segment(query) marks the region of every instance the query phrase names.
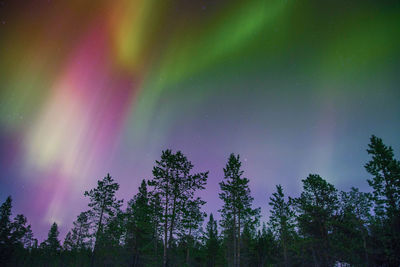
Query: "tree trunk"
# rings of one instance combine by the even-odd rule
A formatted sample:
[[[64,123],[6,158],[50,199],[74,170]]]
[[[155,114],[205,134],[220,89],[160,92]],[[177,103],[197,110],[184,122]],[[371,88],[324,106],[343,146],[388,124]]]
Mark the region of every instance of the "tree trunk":
[[[233,236],[233,266],[236,267],[237,267],[236,260],[236,255],[237,251],[236,244],[237,246],[236,241],[236,211],[234,207],[233,216],[233,230],[232,228]]]
[[[170,248],[172,246],[173,234],[173,229],[175,220],[176,212],[176,200],[177,196],[175,194],[173,201],[172,218],[171,217],[170,227],[169,244],[168,244]]]
[[[284,266],[287,267],[289,266],[288,262],[287,251],[287,237],[288,235],[286,229],[286,220],[284,220],[281,224],[281,237],[283,250],[284,258]]]
[[[189,249],[190,251],[189,247],[189,243],[191,236],[191,229],[193,228],[189,228],[189,233],[187,243],[186,259],[186,263],[189,267],[189,260],[190,256],[189,254],[190,252]]]
[[[311,247],[314,264],[314,267],[319,267],[318,261],[317,261],[314,248],[312,247]]]
[[[165,220],[164,225],[164,240],[163,257],[163,266],[166,267],[167,267],[168,261],[168,255],[167,251],[168,239],[167,241],[168,235],[168,219],[167,215],[168,207],[168,199],[167,199],[165,208],[164,219]]]
[[[237,247],[237,266],[240,267],[241,260],[240,257],[241,244],[240,242],[241,228],[240,211],[239,209],[238,211],[238,235],[237,244],[238,242]]]
[[[104,210],[104,203],[103,201],[102,207],[101,214],[100,212],[100,217],[97,230],[96,233],[96,238],[92,255],[91,260],[91,267],[94,267],[94,262],[96,250],[97,250],[98,242],[99,233],[102,227],[102,221]]]
[[[368,251],[367,253],[366,239],[364,235],[363,236],[363,244],[365,256],[365,265],[368,266],[369,266]]]
[[[158,264],[158,240],[157,238],[158,234],[157,229],[158,221],[155,221],[154,224],[155,227],[154,232],[154,237],[153,235],[154,241],[154,259],[156,259],[157,266]]]
[[[284,266],[286,267],[290,266],[288,265],[287,252],[286,243],[287,242],[283,241],[283,245],[284,259]]]

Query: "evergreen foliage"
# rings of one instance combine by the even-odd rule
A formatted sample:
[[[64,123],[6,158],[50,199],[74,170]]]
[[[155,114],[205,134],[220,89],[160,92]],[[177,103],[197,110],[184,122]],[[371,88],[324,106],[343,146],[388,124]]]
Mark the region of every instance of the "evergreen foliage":
[[[97,250],[99,245],[99,241],[104,240],[102,237],[104,229],[104,224],[112,221],[112,220],[117,214],[122,204],[122,200],[117,200],[115,196],[116,191],[119,189],[119,184],[114,181],[110,174],[106,174],[108,175],[102,179],[98,181],[97,186],[89,191],[85,191],[84,196],[89,197],[90,201],[88,205],[91,208],[89,213],[91,222],[92,232],[94,236],[94,245],[92,258],[91,263],[92,266],[95,266],[95,258]]]
[[[153,169],[153,179],[148,182],[153,188],[153,194],[158,196],[160,200],[160,205],[162,208],[162,213],[160,221],[162,225],[160,229],[163,237],[163,266],[169,266],[169,251],[175,246],[174,242],[177,232],[179,222],[183,220],[186,212],[186,205],[193,201],[195,192],[204,188],[208,176],[208,172],[191,174],[193,164],[179,151],[174,154],[171,150],[162,151],[161,159],[157,162]]]
[[[208,177],[208,172],[192,173],[193,165],[181,152],[163,151],[160,159],[154,166],[152,179],[142,181],[137,193],[128,203],[125,211],[121,210],[122,201],[115,198],[119,185],[109,174],[97,183],[97,187],[83,193],[89,198],[88,210],[78,214],[61,247],[57,223],[51,225],[47,238],[38,246],[25,216],[21,215],[12,216],[12,197],[7,197],[0,207],[0,266],[64,266],[208,266],[316,266],[320,267],[347,266],[400,266],[400,230],[399,226],[400,200],[399,161],[395,159],[393,149],[385,145],[381,139],[372,135],[367,152],[372,157],[364,166],[370,176],[367,181],[371,188],[371,193],[362,192],[356,188],[339,192],[334,186],[317,174],[311,174],[302,181],[304,187],[297,197],[286,197],[280,184],[268,198],[270,217],[259,227],[260,209],[252,207],[253,198],[250,191],[249,180],[243,176],[242,164],[238,155],[231,154],[224,169],[224,177],[220,183],[219,195],[222,202],[219,224],[212,213],[205,224],[204,220],[206,216],[202,209],[205,202],[197,193],[204,188]]]
[[[222,182],[220,182],[221,193],[219,194],[220,198],[223,202],[223,208],[220,210],[222,218],[220,222],[223,228],[226,242],[231,243],[226,245],[232,248],[231,262],[234,267],[240,266],[241,262],[241,234],[245,226],[253,229],[257,226],[260,212],[260,208],[254,209],[252,207],[253,198],[250,191],[248,178],[242,177],[243,173],[241,166],[240,155],[236,156],[231,154],[224,170],[224,178]]]

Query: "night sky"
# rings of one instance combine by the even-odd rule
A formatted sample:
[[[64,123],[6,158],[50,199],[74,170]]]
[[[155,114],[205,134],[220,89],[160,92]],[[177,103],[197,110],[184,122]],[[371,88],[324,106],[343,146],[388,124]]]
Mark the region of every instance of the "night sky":
[[[262,206],[263,221],[268,218],[268,199],[279,182],[292,197],[301,192],[301,181],[310,173],[317,173],[341,190],[348,190],[352,185],[368,192],[367,174],[363,166],[369,158],[366,151],[370,135],[375,134],[393,147],[398,159],[400,147],[400,1],[302,0],[229,1],[217,0],[121,0],[117,1],[51,0],[2,0],[0,8],[0,203],[11,193],[13,200],[13,214],[23,213],[32,225],[35,236],[41,241],[54,221],[60,225],[63,237],[79,213],[87,208],[83,192],[92,188],[109,172],[121,186],[117,196],[128,201],[136,192],[141,180],[151,178],[152,167],[163,149],[181,150],[195,166],[196,171],[210,171],[207,189],[201,194],[207,202],[205,211],[216,213],[222,204],[217,196],[224,166],[230,153],[240,153],[257,207]]]

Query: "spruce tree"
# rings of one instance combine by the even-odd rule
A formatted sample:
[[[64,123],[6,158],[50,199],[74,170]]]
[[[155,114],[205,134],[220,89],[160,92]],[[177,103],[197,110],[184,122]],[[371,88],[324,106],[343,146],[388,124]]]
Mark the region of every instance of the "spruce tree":
[[[232,239],[233,257],[232,262],[234,267],[240,266],[240,247],[241,241],[240,241],[242,229],[246,225],[251,228],[255,227],[259,221],[260,208],[254,209],[252,207],[253,198],[249,186],[249,179],[243,177],[243,172],[241,169],[241,164],[240,157],[233,154],[231,154],[225,168],[223,169],[224,173],[224,180],[219,183],[222,192],[219,195],[220,199],[223,200],[223,206],[220,210],[222,218],[221,225],[224,229],[224,234]]]
[[[48,236],[46,240],[42,242],[41,247],[48,251],[50,253],[54,254],[60,251],[61,247],[60,242],[58,238],[59,234],[58,226],[57,223],[54,222],[51,227],[48,233]]]
[[[271,213],[268,224],[269,224],[270,228],[278,239],[283,253],[283,261],[285,267],[290,266],[289,259],[288,251],[290,242],[292,238],[294,231],[295,224],[294,219],[294,211],[292,210],[288,201],[285,201],[285,198],[282,187],[281,185],[276,185],[276,191],[270,198],[269,204],[271,207]]]
[[[220,239],[219,241],[217,222],[214,218],[212,212],[209,217],[204,235],[205,254],[206,258],[207,265],[208,267],[212,267],[216,266],[217,262],[217,256],[219,255],[220,249]]]

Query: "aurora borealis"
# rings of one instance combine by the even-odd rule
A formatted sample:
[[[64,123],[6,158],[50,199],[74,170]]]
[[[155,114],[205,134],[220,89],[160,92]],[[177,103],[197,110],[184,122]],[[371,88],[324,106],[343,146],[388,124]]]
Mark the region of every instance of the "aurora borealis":
[[[229,152],[239,153],[244,161],[245,175],[249,178],[256,205],[261,206],[263,215],[267,214],[267,199],[278,182],[291,194],[299,193],[301,181],[310,173],[318,173],[341,189],[347,189],[353,184],[367,191],[367,173],[362,168],[368,157],[365,151],[370,134],[375,134],[399,152],[400,114],[400,1],[327,1],[275,0],[235,1],[213,0],[126,0],[112,1],[2,0],[0,5],[0,198],[2,202],[10,193],[14,200],[14,213],[25,213],[36,235],[41,239],[55,220],[60,225],[63,234],[87,203],[82,195],[108,172],[120,183],[119,197],[129,200],[136,192],[141,179],[150,177],[154,161],[159,158],[162,149],[182,150],[199,170],[210,170],[210,176],[204,198],[208,202],[204,209],[215,213],[219,208],[218,186]]]

